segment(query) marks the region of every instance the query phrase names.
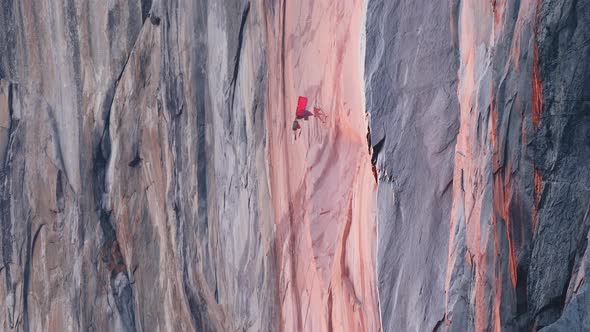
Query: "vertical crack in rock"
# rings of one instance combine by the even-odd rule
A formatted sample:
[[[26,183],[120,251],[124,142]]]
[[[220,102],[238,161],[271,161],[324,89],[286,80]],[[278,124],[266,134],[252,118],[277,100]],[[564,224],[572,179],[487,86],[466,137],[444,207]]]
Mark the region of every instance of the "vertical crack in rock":
[[[234,69],[232,77],[230,84],[232,87],[231,103],[230,114],[234,107],[235,93],[239,71],[240,62],[242,51],[243,42],[246,25],[248,16],[250,9],[250,1],[248,1],[244,10],[243,11],[240,26],[238,38],[238,44],[235,58],[234,59],[235,63],[234,65]]]
[[[13,240],[12,231],[11,196],[12,156],[19,148],[20,143],[18,136],[19,120],[13,119],[14,85],[10,82],[8,85],[8,93],[7,104],[9,120],[8,137],[8,142],[6,150],[4,154],[0,172],[0,191],[1,197],[0,204],[0,208],[2,240],[2,261],[4,269],[6,289],[12,289],[12,284],[10,270],[10,264],[13,264],[12,260]]]
[[[372,172],[375,179],[375,183],[378,183],[379,179],[379,172],[377,168],[377,163],[379,155],[382,149],[385,142],[386,136],[384,135],[375,146],[371,146],[370,139],[370,130],[368,133],[369,149],[371,154],[371,158]],[[390,179],[386,179],[384,180],[388,180]]]
[[[31,274],[31,269],[32,261],[34,257],[34,253],[36,242],[41,231],[45,224],[43,223],[39,225],[31,241],[31,231],[32,223],[29,216],[29,220],[27,220],[27,229],[26,250],[23,277],[22,300],[23,298],[23,315],[22,313],[23,329],[25,331],[29,331],[29,326],[30,322],[28,313],[29,305],[30,284]]]
[[[194,129],[197,135],[196,146],[197,151],[197,156],[204,157],[209,155],[208,145],[206,133],[207,131],[207,112],[210,95],[208,92],[207,69],[207,61],[206,53],[202,51],[202,54],[197,56],[196,65],[201,69],[194,72],[194,81],[196,84],[196,91],[195,95],[196,109],[195,121],[196,125]],[[199,225],[198,229],[202,230],[199,238],[203,238],[205,234],[208,234],[209,228],[209,211],[208,200],[209,196],[208,181],[209,172],[208,165],[208,158],[197,163],[197,188],[198,202],[197,204]],[[207,30],[207,24],[205,18],[201,18],[196,24],[205,34]],[[204,42],[200,42],[201,49],[205,49],[207,46]],[[201,10],[207,11],[207,6]]]
[[[109,112],[101,140],[95,151],[94,165],[95,187],[95,203],[99,208],[98,212],[100,225],[103,233],[103,242],[101,252],[102,261],[109,272],[110,289],[115,300],[116,307],[119,313],[123,326],[126,331],[136,331],[132,288],[130,283],[124,258],[121,253],[115,228],[115,222],[111,215],[111,211],[105,209],[107,192],[105,186],[106,167],[111,153],[111,144],[109,132],[110,112]]]
[[[214,322],[209,314],[209,309],[206,301],[203,297],[199,288],[195,291],[191,285],[191,284],[188,272],[188,263],[185,255],[183,265],[183,270],[182,277],[183,289],[186,294],[193,324],[196,330],[205,332],[216,331]],[[222,323],[221,321],[216,323]]]
[[[65,207],[64,189],[63,178],[63,172],[60,170],[57,171],[56,182],[56,190],[55,199],[56,203],[57,213],[62,213]]]
[[[372,165],[376,165],[380,153],[384,145],[386,138],[385,134],[372,148],[371,161]]]
[[[68,48],[72,53],[71,59],[73,67],[74,79],[77,89],[75,97],[76,99],[76,105],[80,110],[82,107],[82,78],[81,63],[82,61],[80,51],[80,40],[78,31],[79,25],[76,7],[75,0],[67,0],[66,15],[66,21],[68,33],[67,32],[68,40]]]
[[[7,135],[3,137],[7,141],[0,172],[0,226],[2,246],[2,261],[5,283],[3,288],[6,298],[6,324],[12,329],[20,329],[23,322],[24,309],[19,300],[28,301],[25,297],[30,295],[18,286],[28,284],[29,274],[23,274],[30,271],[29,263],[31,239],[31,224],[30,215],[25,219],[21,212],[29,206],[28,197],[24,196],[24,182],[25,172],[22,164],[23,138],[24,130],[21,130],[21,121],[16,117],[14,106],[20,100],[22,92],[17,84],[9,82],[5,87],[7,91],[6,105],[0,105],[4,110],[5,124],[4,130],[8,131]]]
[[[150,13],[152,5],[152,1],[154,0],[141,0],[142,21],[143,22],[145,22],[146,19],[151,16]]]

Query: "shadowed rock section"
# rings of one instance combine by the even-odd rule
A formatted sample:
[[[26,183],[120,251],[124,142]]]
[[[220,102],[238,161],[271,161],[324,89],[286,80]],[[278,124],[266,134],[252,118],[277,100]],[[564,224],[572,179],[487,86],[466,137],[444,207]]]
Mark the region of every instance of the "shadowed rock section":
[[[367,107],[372,143],[387,137],[376,160],[379,175],[378,204],[378,280],[383,327],[387,331],[424,330],[462,331],[578,330],[587,330],[590,310],[586,288],[590,193],[587,179],[590,142],[588,66],[590,6],[582,1],[541,0],[451,1],[444,3],[370,0],[368,4],[366,74]]]
[[[453,178],[453,158],[458,128],[457,72],[459,64],[457,52],[452,41],[451,10],[448,3],[428,0],[390,1],[373,0],[368,2],[366,30],[365,88],[371,138],[379,179],[377,195],[377,220],[378,226],[377,273],[382,323],[385,331],[431,331],[445,313],[444,288]]]
[[[545,331],[590,330],[590,296],[588,283],[590,279],[590,254],[588,248],[588,240],[590,224],[590,167],[587,167],[590,154],[590,3],[583,1],[543,1],[540,5],[537,21],[537,63],[540,105],[534,147],[534,161],[536,174],[535,191],[537,199],[537,209],[536,229],[533,241],[528,287],[530,310],[536,327],[548,326]]]

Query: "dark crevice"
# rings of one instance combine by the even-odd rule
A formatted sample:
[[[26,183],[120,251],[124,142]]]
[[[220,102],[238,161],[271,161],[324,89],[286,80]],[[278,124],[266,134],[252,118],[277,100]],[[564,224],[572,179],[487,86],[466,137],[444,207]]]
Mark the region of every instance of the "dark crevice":
[[[449,193],[452,188],[453,182],[453,178],[450,178],[449,182],[446,184],[440,195],[440,197],[443,197],[448,191]]]
[[[368,151],[370,155],[371,153],[371,147],[372,149],[371,142],[371,132],[370,127],[371,126],[367,125],[367,133],[366,137],[368,146]]]
[[[237,51],[235,58],[235,62],[233,76],[230,84],[232,87],[231,106],[230,111],[233,110],[234,104],[235,95],[235,91],[237,83],[237,79],[239,72],[240,61],[242,50],[244,34],[246,23],[250,8],[250,2],[247,2],[246,6],[243,12],[241,22],[238,38],[238,42]]]
[[[105,105],[106,109],[105,123],[102,135],[99,140],[94,152],[93,168],[94,184],[94,199],[99,219],[99,223],[103,234],[103,243],[101,249],[101,254],[102,260],[108,272],[112,295],[115,300],[116,307],[125,330],[130,331],[136,331],[134,312],[133,294],[127,271],[127,267],[116,236],[115,222],[111,214],[110,208],[106,208],[103,199],[107,194],[105,183],[106,171],[111,154],[110,120],[113,103],[119,79],[112,89],[108,94]],[[125,69],[125,66],[120,73],[119,80],[122,75]]]
[[[141,0],[142,21],[143,22],[145,22],[146,18],[150,17],[150,12],[152,5],[152,0]]]
[[[27,224],[26,254],[23,275],[23,287],[22,291],[23,305],[23,315],[22,313],[23,321],[23,331],[29,331],[28,306],[28,299],[30,283],[30,279],[35,246],[40,232],[45,224],[39,225],[34,235],[31,240],[31,234],[32,222],[30,216],[28,217]]]
[[[435,332],[439,331],[442,327],[445,322],[445,315],[443,315],[443,317],[439,320],[437,322],[434,327],[432,331]]]
[[[65,19],[67,24],[68,32],[66,35],[69,37],[67,43],[69,47],[66,48],[72,52],[71,57],[70,57],[73,69],[74,80],[77,88],[75,92],[76,104],[81,110],[82,106],[82,95],[81,91],[82,83],[82,64],[80,50],[80,40],[78,32],[79,25],[76,7],[75,3],[78,1],[68,0],[67,3]]]
[[[374,165],[376,165],[378,158],[378,156],[382,149],[383,148],[386,137],[384,134],[384,137],[375,144],[372,149],[371,163]]]
[[[7,105],[9,116],[9,140],[12,136],[13,130],[14,129],[13,122],[13,112],[14,114],[13,103],[14,97],[13,84],[9,82],[8,87],[8,99],[7,101],[8,105]],[[2,156],[4,163],[4,164],[0,166],[2,170],[7,166],[9,161],[8,158],[9,153],[9,149],[7,148],[5,152],[4,156]],[[16,124],[18,124],[18,120],[16,120]],[[9,147],[11,145],[9,144],[6,146]]]
[[[150,21],[153,25],[157,26],[159,25],[161,21],[160,17],[159,17],[152,13],[149,14]]]
[[[30,278],[31,262],[31,221],[27,219],[27,225],[26,252],[24,268],[23,275],[23,286],[22,290],[23,306],[23,330],[29,332],[28,305],[28,299]]]
[[[185,294],[186,294],[191,315],[192,320],[197,331],[202,331],[206,332],[216,330],[211,325],[212,320],[209,316],[209,312],[206,301],[202,296],[199,290],[195,292],[191,286],[188,273],[188,266],[186,260],[186,256],[184,256],[182,282]]]
[[[133,294],[127,271],[127,268],[116,237],[116,233],[113,224],[111,214],[101,210],[100,213],[100,225],[103,231],[104,241],[101,250],[101,258],[109,274],[109,278],[111,289],[111,293],[115,300],[116,307],[123,325],[125,331],[136,331],[134,312]]]
[[[64,193],[63,180],[63,172],[59,169],[57,173],[56,184],[56,202],[57,212],[62,213],[65,207]]]
[[[218,284],[217,275],[215,275],[215,289],[214,294],[216,302],[217,303],[219,304],[219,293]]]
[[[140,156],[139,152],[136,152],[134,159],[130,161],[128,165],[133,168],[137,166],[141,163],[142,159]]]
[[[123,75],[134,50],[139,39],[141,34],[141,30],[143,29],[143,24],[135,37],[134,35],[132,46],[128,53],[124,63],[116,79],[112,88],[107,92],[105,101],[105,105],[106,105],[105,109],[107,113],[105,119],[108,121],[110,114],[114,101],[114,97],[116,96],[116,92],[120,81]],[[115,20],[114,15],[116,14],[112,11],[109,11],[109,22],[114,22]],[[111,36],[110,39],[114,39]]]
[[[12,170],[12,157],[13,150],[18,150],[20,145],[16,132],[19,126],[19,120],[13,119],[14,86],[11,82],[8,87],[8,109],[10,117],[9,134],[9,139],[4,157],[4,163],[0,172],[0,230],[2,238],[2,262],[5,269],[5,283],[6,289],[12,288],[12,282],[10,272],[11,259],[13,252],[12,241],[12,237],[11,188],[12,182],[10,177]]]
[[[333,298],[331,286],[330,285],[328,292],[328,309],[328,331],[334,331],[334,324],[332,318],[333,302]]]

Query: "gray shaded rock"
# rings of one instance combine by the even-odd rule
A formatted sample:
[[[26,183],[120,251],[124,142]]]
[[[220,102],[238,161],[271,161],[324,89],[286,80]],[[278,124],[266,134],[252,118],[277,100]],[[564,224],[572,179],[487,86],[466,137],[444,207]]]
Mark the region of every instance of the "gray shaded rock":
[[[367,108],[370,118],[370,139],[380,179],[377,197],[378,247],[378,283],[383,328],[387,331],[415,331],[432,330],[445,315],[444,290],[448,235],[451,205],[451,189],[455,140],[458,128],[457,70],[459,65],[449,22],[450,8],[448,3],[432,1],[389,1],[373,0],[368,3],[365,71]]]
[[[589,6],[581,1],[515,1],[432,3],[371,0],[368,5],[365,75],[373,157],[379,172],[378,207],[378,278],[383,326],[386,331],[448,330],[453,331],[493,330],[520,331],[549,325],[548,329],[584,330],[590,309],[586,298],[584,256],[588,226],[587,214],[590,202],[588,167],[589,154],[588,79],[589,48],[588,24]]]
[[[539,128],[534,147],[535,166],[541,177],[538,208],[538,229],[534,237],[528,286],[530,308],[538,327],[543,327],[559,319],[559,323],[553,326],[550,330],[566,324],[581,329],[587,322],[590,305],[586,300],[585,288],[565,307],[568,285],[571,281],[577,253],[585,251],[589,227],[588,212],[590,208],[590,169],[587,165],[590,158],[590,63],[590,4],[583,1],[545,1],[540,8],[538,28],[539,70],[542,86],[542,107],[540,111]],[[580,325],[571,325],[578,309],[586,313],[575,319]],[[586,281],[589,275],[585,271]]]
[[[44,2],[28,1],[2,1],[0,18],[0,33],[8,41],[0,46],[0,151],[3,159],[0,180],[1,271],[0,296],[2,300],[0,323],[3,330],[195,330],[203,331],[274,330],[278,324],[272,210],[270,206],[265,161],[265,102],[266,82],[264,9],[259,4],[240,1],[80,1]]]

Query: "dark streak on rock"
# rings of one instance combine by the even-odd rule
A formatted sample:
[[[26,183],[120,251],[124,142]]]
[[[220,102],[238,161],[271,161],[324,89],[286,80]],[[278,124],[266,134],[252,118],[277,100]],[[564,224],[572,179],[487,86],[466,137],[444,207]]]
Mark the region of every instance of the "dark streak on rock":
[[[82,89],[82,81],[80,45],[78,30],[79,24],[74,0],[67,0],[66,17],[68,32],[68,44],[72,45],[67,49],[71,49],[72,53],[73,53],[70,58],[72,60],[74,80],[76,89],[76,95],[77,107],[82,108],[82,94],[80,90]]]
[[[371,161],[372,165],[376,165],[378,158],[379,154],[381,151],[383,147],[385,142],[386,136],[385,136],[382,138],[373,146],[372,151]]]
[[[445,318],[444,316],[438,321],[437,321],[432,331],[432,332],[436,332],[440,330],[445,322]]]
[[[146,18],[149,17],[151,18],[151,14],[150,12],[152,5],[152,0],[141,0],[142,21],[143,22],[145,22]]]
[[[149,16],[151,24],[155,26],[159,26],[159,25],[161,21],[160,17],[159,17],[152,13],[151,13],[147,16]]]
[[[195,119],[195,128],[189,128],[192,132],[196,133],[196,155],[204,157],[209,155],[208,144],[206,139],[207,119],[207,109],[209,97],[207,82],[208,82],[207,71],[207,59],[206,52],[198,52],[193,60],[193,69],[191,75],[191,79],[194,83],[195,95],[194,103],[195,107],[194,115]],[[196,178],[197,184],[197,215],[199,235],[207,234],[208,230],[208,161],[205,157],[202,161],[198,162],[196,166],[197,170]],[[181,89],[176,89],[172,88],[168,96],[169,106],[174,106],[175,111],[178,104],[178,100],[183,98]],[[207,21],[205,15],[197,15],[195,25],[195,29],[206,36],[207,30]],[[205,49],[208,47],[204,39],[198,38],[197,49]],[[183,155],[183,150],[181,146],[177,146],[177,155],[181,160]],[[207,12],[207,2],[204,2],[199,5],[202,12]],[[177,131],[177,144],[183,141],[181,131]],[[176,88],[176,83],[175,79],[171,83]],[[184,125],[179,127],[184,128]]]
[[[2,239],[2,262],[5,267],[5,281],[6,289],[11,289],[12,285],[10,271],[11,258],[13,253],[12,242],[13,237],[12,234],[11,199],[11,191],[12,155],[20,146],[20,141],[16,132],[19,124],[19,120],[12,120],[14,96],[13,85],[9,83],[8,102],[8,108],[11,120],[9,130],[9,140],[4,158],[4,164],[0,173],[0,228]]]
[[[136,154],[133,160],[132,159],[128,165],[128,166],[133,168],[137,166],[141,163],[142,159],[139,154],[139,152],[136,152]]]
[[[63,172],[59,169],[57,173],[56,184],[56,202],[57,212],[61,213],[62,212],[63,212],[65,206],[64,193],[63,181],[62,176]]]
[[[246,23],[250,8],[250,2],[248,1],[242,15],[241,23],[238,38],[238,44],[235,59],[234,70],[232,78],[230,85],[232,86],[232,91],[231,102],[230,115],[232,109],[233,111],[235,96],[235,91],[237,83],[237,79],[239,72],[240,61],[242,50],[244,34]]]
[[[372,149],[371,140],[371,136],[370,125],[367,125],[367,133],[366,137],[368,146],[368,153],[371,154]]]
[[[3,78],[7,77],[13,80],[16,73],[16,54],[17,50],[16,35],[16,29],[14,7],[14,0],[2,0],[2,16],[0,19],[0,33],[4,36],[4,40],[0,45],[0,78]]]
[[[31,233],[32,221],[31,221],[30,215],[27,221],[27,232],[25,261],[24,263],[22,296],[23,302],[23,331],[29,331],[28,306],[28,298],[29,292],[32,260],[33,260],[35,245],[40,232],[45,224],[39,225],[31,241]]]
[[[93,166],[95,206],[97,206],[100,226],[103,233],[103,242],[101,250],[101,254],[102,260],[109,272],[109,278],[113,297],[125,330],[132,331],[136,331],[132,288],[129,279],[125,262],[120,250],[116,234],[115,223],[112,219],[110,208],[107,210],[103,201],[103,196],[107,195],[105,184],[106,168],[111,155],[110,121],[112,106],[114,102],[114,98],[119,81],[124,72],[130,56],[129,55],[113,88],[107,94],[105,102],[106,113],[103,132],[95,149]],[[121,278],[117,280],[118,274],[124,274]]]
[[[136,331],[133,303],[133,295],[127,272],[127,268],[123,257],[121,253],[115,230],[111,215],[101,209],[99,218],[101,227],[103,231],[103,236],[105,240],[101,249],[101,253],[102,261],[105,265],[109,273],[109,278],[113,297],[119,314],[124,327],[125,331]],[[122,274],[122,278],[118,279],[119,274]]]
[[[206,302],[200,294],[200,290],[194,291],[190,284],[188,272],[188,263],[186,260],[186,255],[183,258],[183,269],[182,282],[184,290],[186,294],[191,314],[191,318],[197,331],[202,331],[206,332],[215,330],[211,324],[211,320],[209,316]],[[186,249],[184,253],[186,254]]]

